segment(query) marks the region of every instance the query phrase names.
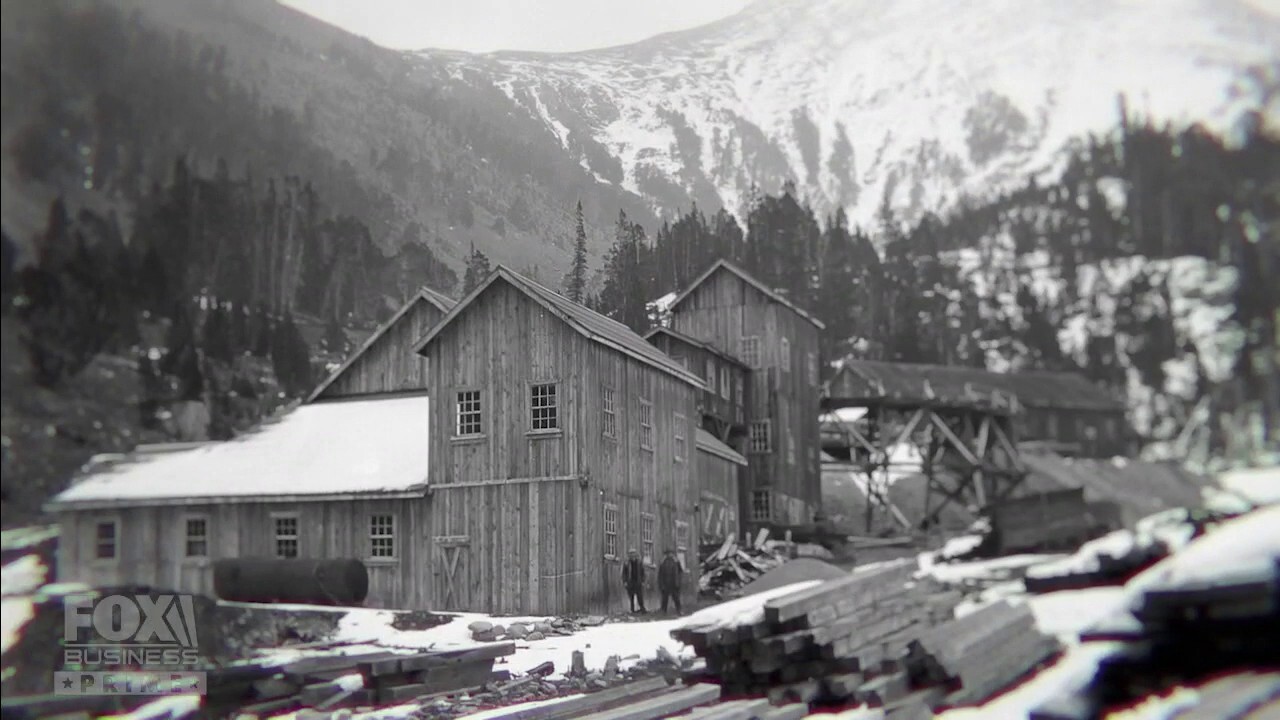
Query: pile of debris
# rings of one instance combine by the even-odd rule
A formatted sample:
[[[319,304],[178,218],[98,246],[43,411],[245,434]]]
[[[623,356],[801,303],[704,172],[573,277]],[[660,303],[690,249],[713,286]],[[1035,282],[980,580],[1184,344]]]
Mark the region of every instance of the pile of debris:
[[[530,622],[513,622],[505,626],[484,620],[472,622],[468,627],[472,639],[478,642],[492,642],[501,640],[514,641],[537,641],[553,636],[570,636],[585,627],[593,627],[605,623],[607,619],[601,616],[591,616],[579,619],[561,618],[553,618]]]
[[[702,559],[703,571],[698,581],[699,595],[719,600],[734,596],[743,587],[769,570],[782,564],[790,558],[791,552],[786,543],[768,542],[768,529],[761,529],[751,543],[739,544],[734,536],[727,537],[722,544]]]
[[[960,594],[914,578],[915,564],[898,560],[842,578],[759,595],[757,608],[746,608],[751,598],[742,599],[743,608],[729,608],[726,621],[691,625],[673,632],[673,637],[692,646],[705,661],[704,679],[718,681],[727,696],[766,695],[775,702],[792,701],[821,706],[841,706],[867,703],[897,707],[907,704],[930,706],[976,702],[1013,683],[1058,650],[1055,642],[1038,634],[1029,608],[1001,603],[957,620],[952,619]]]

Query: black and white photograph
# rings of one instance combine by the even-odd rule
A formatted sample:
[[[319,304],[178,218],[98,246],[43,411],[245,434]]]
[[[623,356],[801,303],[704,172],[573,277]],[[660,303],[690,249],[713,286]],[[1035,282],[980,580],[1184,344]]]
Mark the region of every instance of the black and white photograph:
[[[2,672],[3,718],[446,720],[1280,720],[1280,0],[0,0],[0,84]]]

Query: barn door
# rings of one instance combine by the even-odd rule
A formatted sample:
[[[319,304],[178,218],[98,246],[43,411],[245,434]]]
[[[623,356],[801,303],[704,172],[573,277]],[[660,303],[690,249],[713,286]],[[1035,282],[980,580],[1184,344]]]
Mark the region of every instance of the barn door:
[[[469,536],[438,536],[434,538],[436,565],[434,575],[436,579],[436,587],[433,593],[439,609],[450,610],[460,610],[467,597],[469,558]]]

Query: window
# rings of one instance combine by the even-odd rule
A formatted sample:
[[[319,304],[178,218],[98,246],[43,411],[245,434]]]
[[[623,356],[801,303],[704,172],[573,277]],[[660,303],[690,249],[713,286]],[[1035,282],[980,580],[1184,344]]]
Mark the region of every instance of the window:
[[[689,362],[687,357],[681,354],[677,354],[672,356],[674,361],[680,365],[686,370],[689,370]]]
[[[727,368],[721,372],[720,379],[720,393],[721,397],[727,400],[731,397],[730,391],[731,385],[731,371]]]
[[[791,372],[791,352],[789,340],[785,338],[781,338],[780,347],[780,363],[781,367],[784,372]]]
[[[689,546],[690,530],[690,526],[688,522],[684,521],[675,521],[676,541],[676,552],[682,568],[687,569],[688,565],[687,560],[687,551]]]
[[[820,369],[817,354],[813,352],[809,352],[807,357],[809,376],[809,383],[816,386],[820,381]]]
[[[796,461],[795,450],[795,440],[792,434],[788,429],[784,429],[786,442],[786,461],[789,466],[794,466]]]
[[[395,558],[395,517],[390,514],[373,514],[370,518],[370,558]]]
[[[647,564],[654,564],[654,516],[649,513],[641,513],[641,553],[643,562]]]
[[[288,559],[298,557],[299,550],[298,521],[297,515],[280,515],[274,517],[275,543],[275,553],[277,558]]]
[[[771,442],[771,421],[767,419],[754,421],[750,424],[749,433],[749,448],[751,453],[768,453],[772,451]]]
[[[482,434],[481,392],[478,390],[465,390],[457,392],[456,419],[456,436],[473,436]]]
[[[531,430],[536,431],[559,430],[557,394],[557,385],[553,383],[531,384],[531,399],[530,403],[531,415]]]
[[[114,520],[97,521],[95,532],[95,558],[101,560],[113,560],[117,558],[118,522]]]
[[[717,385],[716,370],[716,366],[714,360],[708,357],[705,362],[705,379],[709,391],[714,392]]]
[[[686,416],[680,413],[674,413],[674,461],[681,462],[685,460],[687,451],[686,444],[687,437],[686,432]]]
[[[737,403],[745,403],[745,382],[742,375],[737,375],[735,378],[735,392]]]
[[[191,558],[200,558],[208,556],[208,521],[206,517],[186,517],[185,524],[185,556]]]
[[[604,503],[603,521],[605,544],[605,556],[610,559],[617,558],[619,554],[618,531],[618,507],[610,503]]]
[[[752,494],[752,521],[763,522],[771,521],[772,517],[771,508],[771,494],[769,490],[755,490]]]
[[[653,433],[652,402],[641,399],[639,405],[640,449],[653,450]]]
[[[756,336],[745,336],[740,339],[740,354],[741,358],[746,365],[751,368],[760,368],[759,338]]]
[[[601,392],[602,412],[602,431],[604,436],[611,438],[617,438],[617,421],[614,390],[612,388],[604,387]]]

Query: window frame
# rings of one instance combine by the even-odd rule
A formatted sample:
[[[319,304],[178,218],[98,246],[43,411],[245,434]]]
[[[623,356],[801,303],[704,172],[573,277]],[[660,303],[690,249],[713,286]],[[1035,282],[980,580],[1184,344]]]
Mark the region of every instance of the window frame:
[[[639,398],[638,409],[639,446],[642,451],[654,452],[654,427],[653,402],[644,398]]]
[[[606,438],[616,441],[618,437],[616,394],[613,388],[602,384],[601,389],[602,431],[602,435]]]
[[[673,433],[674,444],[673,455],[674,462],[685,462],[688,456],[687,445],[687,434],[686,430],[687,420],[687,416],[679,412],[673,412],[673,419],[674,424]]]
[[[562,433],[563,429],[559,412],[560,404],[559,381],[548,380],[544,381],[532,381],[528,383],[527,403],[528,415],[528,433],[545,435]],[[535,405],[538,389],[551,388],[552,404],[540,406]],[[549,408],[552,412],[551,418],[555,425],[544,427],[538,427],[537,410],[545,410]],[[544,418],[541,422],[545,422]]]
[[[788,373],[792,372],[791,351],[791,345],[789,339],[785,337],[780,337],[780,366],[782,371]]]
[[[385,562],[398,560],[398,545],[396,532],[398,523],[396,513],[388,511],[369,512],[368,537],[369,541],[367,557],[372,562]],[[389,521],[380,527],[379,519],[384,519]],[[379,554],[384,547],[386,554]],[[383,544],[380,548],[380,540]]]
[[[301,530],[300,514],[296,512],[273,512],[270,516],[272,521],[273,555],[276,559],[296,559],[301,557]],[[280,522],[292,520],[293,524],[293,535],[282,535]],[[293,545],[293,554],[281,553],[281,541],[287,541],[292,539]]]
[[[720,374],[719,393],[724,400],[731,400],[731,384],[733,380],[732,375],[736,375],[728,365],[722,369]]]
[[[772,491],[767,489],[757,489],[752,491],[751,500],[751,518],[753,522],[772,522],[773,514]]]
[[[481,388],[463,387],[454,389],[454,417],[453,438],[463,440],[481,438],[485,435],[483,406],[484,408],[483,392]],[[463,432],[464,422],[464,415],[472,415],[476,416],[474,422],[475,432]],[[464,402],[471,402],[461,397],[465,394],[474,394],[475,409],[464,409]]]
[[[98,563],[114,563],[120,560],[120,540],[121,522],[119,517],[113,516],[107,517],[99,517],[94,520],[93,549],[93,562]],[[111,526],[111,537],[104,541],[110,543],[111,554],[106,556],[102,555],[102,550],[104,542],[100,531],[105,526]]]
[[[619,534],[619,508],[616,503],[604,502],[602,510],[602,521],[604,541],[604,558],[610,560],[618,560],[620,551]]]
[[[771,418],[764,418],[751,421],[748,426],[748,453],[760,455],[765,454],[771,454],[773,451],[772,434],[772,425]],[[763,428],[763,439],[762,448],[758,442],[757,428]]]
[[[739,352],[740,358],[749,368],[758,370],[762,368],[760,353],[760,339],[758,335],[744,335],[739,338]]]
[[[687,571],[688,567],[687,560],[687,555],[691,534],[691,526],[689,522],[684,520],[676,520],[674,524],[675,532],[675,537],[676,553],[682,568]]]
[[[183,560],[201,560],[210,558],[210,546],[209,539],[210,519],[208,514],[202,513],[189,513],[182,516]],[[191,532],[193,522],[199,522],[203,524],[203,534],[194,537]],[[203,549],[198,555],[192,552],[192,542],[203,543]]]
[[[714,393],[717,383],[718,373],[716,363],[713,357],[709,355],[705,358],[704,365],[704,379],[709,390]]]
[[[655,527],[656,521],[654,514],[647,512],[640,512],[641,558],[645,566],[654,567],[656,560]]]
[[[794,434],[784,427],[783,431],[785,434],[785,442],[786,462],[788,466],[796,466],[796,446]]]

